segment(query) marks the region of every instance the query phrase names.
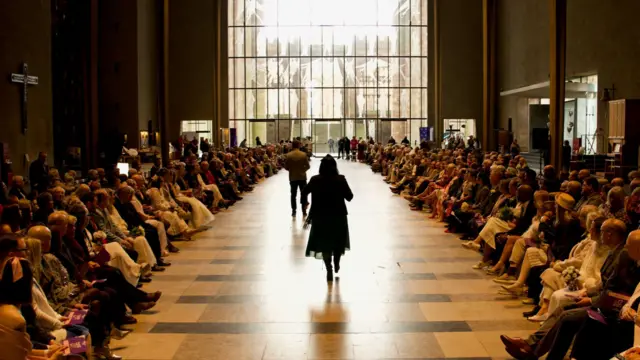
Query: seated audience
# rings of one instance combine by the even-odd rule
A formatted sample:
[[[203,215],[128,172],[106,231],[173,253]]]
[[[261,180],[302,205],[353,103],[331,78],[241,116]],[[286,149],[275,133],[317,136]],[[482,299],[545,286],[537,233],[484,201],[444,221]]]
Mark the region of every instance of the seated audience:
[[[546,354],[548,360],[563,360],[572,342],[576,341],[570,358],[579,359],[606,359],[618,352],[628,348],[632,345],[634,324],[628,312],[621,312],[624,307],[618,307],[616,299],[629,297],[634,291],[640,280],[640,268],[637,264],[640,259],[640,231],[632,231],[625,245],[626,226],[621,220],[610,218],[603,222],[601,229],[603,244],[611,250],[600,271],[602,286],[592,292],[584,290],[574,298],[574,303],[571,309],[557,308],[547,319],[537,331],[526,339],[512,338],[502,334],[501,339],[510,355],[518,359],[538,358]]]
[[[84,337],[88,347],[86,357],[113,360],[122,359],[111,351],[111,339],[120,339],[132,332],[126,326],[138,322],[134,316],[155,307],[161,296],[162,292],[147,293],[141,289],[143,283],[151,282],[151,271],[164,271],[170,264],[164,257],[179,250],[170,242],[191,239],[198,232],[206,229],[213,219],[209,202],[218,201],[217,206],[229,207],[258,182],[277,173],[282,167],[282,146],[267,145],[262,149],[228,149],[223,152],[211,152],[202,156],[217,165],[212,169],[203,161],[204,171],[200,171],[194,157],[185,158],[190,170],[187,174],[184,163],[171,164],[166,169],[156,163],[157,173],[145,180],[140,163],[134,160],[128,175],[120,174],[117,168],[88,170],[87,179],[77,179],[77,174],[71,169],[62,175],[56,168],[43,168],[41,182],[29,193],[21,176],[14,176],[10,189],[3,187],[0,198],[0,359],[70,359],[60,342],[71,338]],[[72,312],[85,312],[83,320],[77,325],[66,324]]]

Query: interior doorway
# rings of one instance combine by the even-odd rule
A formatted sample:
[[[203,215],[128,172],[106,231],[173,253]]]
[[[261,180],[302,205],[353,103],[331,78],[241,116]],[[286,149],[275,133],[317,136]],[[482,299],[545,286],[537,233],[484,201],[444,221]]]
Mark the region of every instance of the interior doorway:
[[[385,144],[388,142],[392,136],[398,144],[406,137],[409,139],[410,133],[408,125],[408,121],[405,119],[379,119],[376,128],[376,135],[375,137],[376,141]]]
[[[313,152],[317,155],[332,154],[337,154],[337,144],[340,138],[344,136],[345,132],[345,122],[338,119],[318,119],[313,121],[312,126],[312,139],[314,146]],[[333,149],[330,145],[329,139],[333,140]]]
[[[466,143],[469,136],[477,137],[475,119],[444,119],[444,125],[443,142],[447,141],[451,136],[458,137],[462,137]]]
[[[207,139],[211,145],[213,142],[213,124],[212,120],[182,120],[181,123],[181,130],[180,135],[185,141],[196,142],[198,150],[200,147],[200,141],[203,139]],[[197,153],[201,155],[200,151]]]
[[[250,120],[248,128],[248,136],[247,141],[249,146],[252,147],[256,146],[259,138],[262,145],[269,143],[277,143],[277,129],[275,120]]]

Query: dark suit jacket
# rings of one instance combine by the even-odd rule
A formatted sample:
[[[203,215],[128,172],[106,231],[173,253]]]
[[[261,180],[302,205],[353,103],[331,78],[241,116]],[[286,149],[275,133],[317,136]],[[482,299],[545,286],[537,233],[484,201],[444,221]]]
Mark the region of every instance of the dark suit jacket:
[[[479,208],[480,213],[485,217],[489,216],[491,213],[493,209],[494,205],[500,196],[502,194],[496,189],[495,191],[491,192],[485,201]]]
[[[15,196],[19,199],[17,200],[22,200],[26,198],[26,196],[23,190],[17,189],[19,188],[11,187],[8,192],[8,195],[11,196]]]
[[[37,189],[40,193],[46,191],[48,183],[48,165],[44,164],[37,159],[31,163],[29,169],[29,179],[30,177],[32,191]]]
[[[289,172],[289,181],[297,181],[306,180],[307,178],[306,172],[308,171],[310,167],[309,160],[306,153],[299,150],[294,149],[286,155],[285,162],[285,167]]]
[[[544,232],[545,236],[544,241],[550,244],[550,250],[555,260],[563,260],[567,259],[573,246],[579,242],[584,231],[581,227],[579,222],[577,219],[573,219],[566,224],[556,224],[550,221],[545,223],[540,223],[539,228],[539,232]]]
[[[521,235],[528,230],[531,223],[537,212],[537,210],[535,207],[535,202],[532,200],[530,200],[524,212],[520,217],[516,219],[516,226],[507,233],[510,235]]]
[[[139,226],[146,227],[147,224],[142,220],[140,216],[131,202],[123,204],[117,197],[114,202],[114,206],[123,219],[127,224],[130,228]]]
[[[475,199],[474,197],[473,204],[476,205],[478,209],[479,208],[483,202],[484,203],[486,201],[490,194],[490,188],[485,186],[482,186],[482,187],[476,190]]]
[[[632,295],[640,279],[640,272],[637,263],[629,255],[626,248],[622,244],[615,249],[612,250],[601,268],[602,288],[600,292],[591,298],[593,306],[599,308],[608,317],[617,318],[617,310],[607,308],[606,293],[611,292],[627,295]]]
[[[107,236],[107,242],[116,242],[120,243],[126,236],[118,229],[116,225],[112,223],[105,211],[106,210],[96,209],[90,212],[90,219],[94,222],[98,229],[103,231]]]
[[[351,201],[353,198],[353,194],[344,176],[340,175],[327,177],[318,175],[312,177],[307,185],[302,192],[302,199],[306,200],[309,194],[312,194],[312,198],[310,214],[311,217],[316,216],[343,216],[348,214],[344,200]]]
[[[151,202],[150,201],[148,197],[145,193],[144,191],[140,191],[136,190],[135,195],[136,199],[143,205],[147,205]]]
[[[153,165],[151,168],[149,173],[150,177],[151,177],[155,176],[160,168],[160,167]]]
[[[48,223],[48,217],[53,211],[54,210],[49,210],[41,208],[41,209],[36,210],[33,214],[32,221],[34,224],[39,223],[45,225],[49,224]]]

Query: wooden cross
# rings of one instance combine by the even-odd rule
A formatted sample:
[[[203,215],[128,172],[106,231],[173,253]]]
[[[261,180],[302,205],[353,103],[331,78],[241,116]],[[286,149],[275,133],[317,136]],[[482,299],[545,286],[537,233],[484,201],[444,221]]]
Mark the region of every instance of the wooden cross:
[[[38,85],[38,77],[28,75],[28,67],[27,63],[22,63],[22,74],[18,74],[14,73],[11,74],[11,82],[22,84],[23,87],[22,92],[22,114],[21,118],[22,130],[23,134],[26,134],[28,128],[27,115],[28,89],[29,85]]]
[[[453,133],[456,132],[460,132],[460,130],[458,129],[453,129],[453,125],[449,125],[449,129],[445,131],[449,133],[449,137],[451,138],[453,137]]]

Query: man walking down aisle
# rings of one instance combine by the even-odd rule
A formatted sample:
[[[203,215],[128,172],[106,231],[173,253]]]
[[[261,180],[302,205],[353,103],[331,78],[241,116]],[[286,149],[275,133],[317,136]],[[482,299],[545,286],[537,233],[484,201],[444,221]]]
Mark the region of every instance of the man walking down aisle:
[[[300,151],[301,143],[296,139],[292,144],[292,151],[286,154],[285,169],[289,171],[289,177],[291,192],[291,200],[292,216],[295,217],[297,210],[297,198],[298,188],[301,193],[307,182],[307,177],[306,173],[310,167],[309,160],[306,153]],[[306,199],[301,197],[301,204],[303,216],[307,216],[307,208],[308,204]]]

